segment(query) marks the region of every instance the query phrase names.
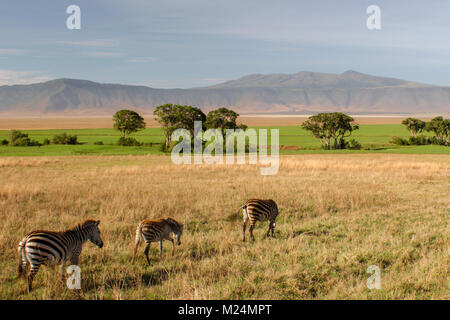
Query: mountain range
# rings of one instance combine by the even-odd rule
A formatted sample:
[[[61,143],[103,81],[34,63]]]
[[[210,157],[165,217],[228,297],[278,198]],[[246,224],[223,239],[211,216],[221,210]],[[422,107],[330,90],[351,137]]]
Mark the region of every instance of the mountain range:
[[[167,103],[190,105],[202,108],[205,112],[222,106],[231,108],[241,114],[269,114],[273,113],[296,114],[307,114],[319,112],[338,111],[350,113],[363,113],[446,114],[450,113],[450,87],[431,85],[391,78],[373,76],[350,70],[340,74],[321,73],[304,71],[293,74],[254,74],[212,86],[187,89],[160,89],[143,86],[99,83],[85,80],[67,79],[58,79],[36,84],[22,85],[0,86],[0,115],[34,116],[39,115],[109,115],[126,106],[145,114],[151,113],[155,106]]]

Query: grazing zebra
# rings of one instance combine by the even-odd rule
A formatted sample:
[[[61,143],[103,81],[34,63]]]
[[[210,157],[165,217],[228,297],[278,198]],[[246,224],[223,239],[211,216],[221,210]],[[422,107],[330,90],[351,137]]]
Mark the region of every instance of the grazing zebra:
[[[160,242],[160,258],[162,257],[163,243],[163,239],[172,241],[172,255],[174,255],[175,247],[175,241],[176,239],[177,244],[181,246],[181,237],[183,229],[183,225],[171,218],[166,219],[154,220],[145,220],[141,222],[138,226],[136,230],[135,246],[132,261],[134,263],[135,258],[138,247],[142,239],[145,241],[146,245],[144,252],[148,263],[150,266],[149,251],[151,242]],[[175,239],[172,238],[170,233],[174,234]]]
[[[87,220],[73,228],[63,232],[41,231],[34,231],[25,236],[18,246],[19,258],[18,270],[19,276],[26,276],[28,283],[28,290],[32,291],[32,282],[34,277],[42,264],[51,265],[61,264],[61,276],[64,281],[64,265],[69,259],[72,265],[77,265],[83,244],[89,240],[100,248],[102,248],[103,244],[98,226],[101,221]]]
[[[278,208],[276,202],[272,200],[249,199],[243,206],[241,206],[238,211],[243,208],[243,241],[245,241],[245,237],[246,227],[247,223],[250,222],[250,226],[249,230],[252,240],[254,240],[253,230],[255,225],[257,221],[264,221],[269,220],[269,228],[267,232],[266,237],[270,235],[273,237],[275,225],[275,220],[278,214]]]

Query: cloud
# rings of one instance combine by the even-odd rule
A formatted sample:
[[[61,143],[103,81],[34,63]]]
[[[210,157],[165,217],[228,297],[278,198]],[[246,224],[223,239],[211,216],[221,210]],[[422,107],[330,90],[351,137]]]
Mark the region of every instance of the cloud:
[[[152,57],[137,57],[135,58],[131,58],[127,60],[127,62],[132,63],[148,63],[156,61],[156,59]]]
[[[82,55],[91,57],[102,58],[111,58],[118,57],[122,56],[122,53],[118,52],[99,51],[94,51],[92,52],[82,52]]]
[[[27,52],[26,50],[16,49],[4,48],[0,48],[0,55],[4,55],[8,56],[15,55],[22,55],[26,53]]]
[[[51,77],[45,76],[41,74],[41,71],[25,71],[3,70],[0,69],[0,85],[28,84],[48,81],[52,79]]]
[[[75,46],[99,47],[113,47],[119,45],[119,41],[118,40],[100,39],[94,39],[96,40],[92,40],[72,41],[59,41],[58,43],[66,45]]]

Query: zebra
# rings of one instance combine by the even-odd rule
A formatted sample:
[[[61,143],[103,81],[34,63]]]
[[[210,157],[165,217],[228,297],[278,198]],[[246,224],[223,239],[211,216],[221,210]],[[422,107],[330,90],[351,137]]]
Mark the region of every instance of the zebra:
[[[100,236],[100,231],[98,227],[100,221],[92,220],[87,220],[64,232],[42,231],[40,230],[29,233],[20,242],[18,248],[19,255],[18,270],[19,277],[24,276],[27,280],[29,293],[32,289],[32,282],[41,265],[52,265],[61,264],[61,279],[64,280],[64,268],[65,262],[69,260],[72,265],[78,265],[79,258],[82,249],[82,245],[88,240],[101,248],[103,247],[103,242]]]
[[[148,263],[150,266],[149,251],[151,242],[160,242],[160,258],[162,258],[163,244],[163,240],[170,240],[172,243],[172,256],[174,255],[175,247],[175,240],[179,246],[181,243],[181,237],[183,230],[183,224],[178,223],[177,221],[171,218],[165,218],[167,219],[153,220],[145,220],[141,222],[138,226],[136,230],[135,246],[132,260],[132,264],[134,264],[136,253],[139,245],[142,239],[145,241],[146,245],[144,252]],[[174,240],[171,235],[172,232],[175,238]]]
[[[274,200],[268,199],[269,200],[254,199],[250,199],[242,206],[237,210],[243,210],[243,240],[245,243],[245,235],[247,223],[250,222],[250,226],[249,230],[252,240],[254,240],[253,230],[255,225],[257,221],[264,221],[269,220],[269,228],[266,234],[266,237],[272,236],[273,238],[275,225],[275,220],[278,215],[278,209],[277,205]]]

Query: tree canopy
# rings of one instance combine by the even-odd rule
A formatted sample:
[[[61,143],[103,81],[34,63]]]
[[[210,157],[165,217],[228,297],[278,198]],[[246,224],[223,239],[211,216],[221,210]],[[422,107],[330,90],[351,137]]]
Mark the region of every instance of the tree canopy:
[[[177,129],[182,128],[188,130],[194,137],[194,121],[202,121],[203,131],[206,116],[199,108],[190,106],[169,104],[167,104],[156,107],[153,113],[155,115],[155,119],[162,125],[165,138],[165,147],[168,148],[170,144],[171,140],[171,136],[173,132]]]
[[[324,149],[330,149],[332,138],[334,141],[333,149],[340,149],[345,148],[345,138],[350,136],[353,131],[359,129],[359,125],[352,123],[355,121],[352,117],[339,112],[332,113],[320,113],[310,117],[301,125],[303,129],[311,131],[314,136],[319,139]]]
[[[120,131],[123,137],[126,138],[130,134],[137,131],[145,128],[146,124],[143,117],[141,117],[136,111],[128,110],[124,109],[116,112],[113,117],[114,124],[114,128]]]
[[[448,119],[443,119],[442,115],[437,117],[433,118],[431,121],[426,123],[425,129],[426,131],[430,131],[434,133],[437,139],[440,144],[449,145],[450,143],[450,120]]]
[[[243,130],[247,129],[247,126],[243,124],[239,125],[235,122],[239,116],[239,114],[232,110],[223,107],[216,110],[210,111],[206,117],[206,124],[205,122],[206,129],[220,129],[225,142],[226,130],[229,129],[243,129]]]
[[[402,122],[403,126],[404,124],[410,132],[413,138],[414,137],[415,137],[424,130],[426,126],[426,122],[423,121],[419,119],[409,117],[409,118],[403,120]]]

